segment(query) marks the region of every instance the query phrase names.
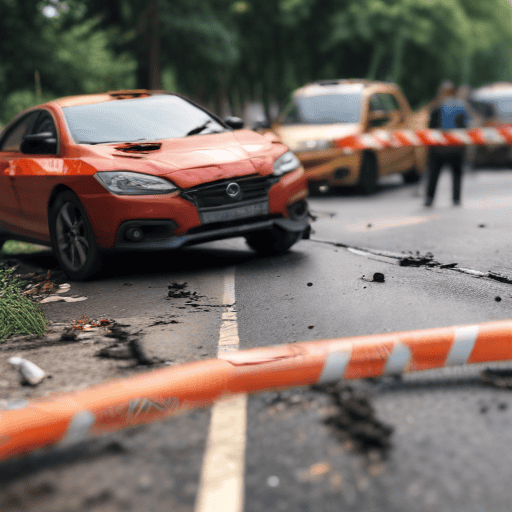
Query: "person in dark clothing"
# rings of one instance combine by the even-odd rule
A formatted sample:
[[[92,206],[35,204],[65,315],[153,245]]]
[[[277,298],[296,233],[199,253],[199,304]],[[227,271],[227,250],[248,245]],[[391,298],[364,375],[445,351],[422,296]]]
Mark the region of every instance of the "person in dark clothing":
[[[448,165],[451,169],[453,190],[452,195],[454,204],[459,206],[460,200],[463,165],[465,153],[464,147],[434,147],[429,150],[427,189],[425,202],[425,206],[431,206],[434,199],[436,188],[440,173],[444,165]],[[468,121],[468,114],[464,102],[456,98],[456,89],[453,83],[444,81],[439,90],[438,99],[430,113],[429,128],[446,130],[467,127]]]

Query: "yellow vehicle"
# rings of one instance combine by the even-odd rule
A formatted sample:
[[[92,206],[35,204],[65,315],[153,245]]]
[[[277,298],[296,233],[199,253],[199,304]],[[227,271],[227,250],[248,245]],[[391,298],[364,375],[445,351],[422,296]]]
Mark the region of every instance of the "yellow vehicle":
[[[408,102],[396,84],[354,79],[315,82],[304,86],[294,92],[291,103],[284,109],[278,120],[271,128],[296,154],[304,166],[311,190],[333,187],[356,185],[365,195],[376,191],[378,177],[400,172],[407,184],[417,181],[425,169],[426,152],[419,148],[393,148],[375,151],[369,150],[346,156],[341,149],[334,146],[333,141],[349,135],[371,133],[375,130],[416,129],[414,115]]]
[[[479,115],[479,122],[475,123],[476,126],[493,126],[508,125],[512,124],[512,83],[506,82],[499,82],[480,87],[473,91],[470,96],[470,103],[473,108]],[[495,166],[494,165],[511,167],[512,163],[512,146],[505,144],[491,144],[483,146],[479,146],[474,149],[471,160],[471,164],[475,167]]]

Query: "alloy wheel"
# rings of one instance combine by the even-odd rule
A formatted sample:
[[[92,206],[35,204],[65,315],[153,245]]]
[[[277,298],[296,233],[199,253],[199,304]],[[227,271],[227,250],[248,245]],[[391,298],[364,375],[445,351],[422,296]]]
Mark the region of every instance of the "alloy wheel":
[[[58,251],[64,263],[72,270],[77,271],[85,265],[90,248],[89,236],[84,218],[81,211],[71,202],[67,202],[62,205],[59,211],[56,221],[56,230]]]

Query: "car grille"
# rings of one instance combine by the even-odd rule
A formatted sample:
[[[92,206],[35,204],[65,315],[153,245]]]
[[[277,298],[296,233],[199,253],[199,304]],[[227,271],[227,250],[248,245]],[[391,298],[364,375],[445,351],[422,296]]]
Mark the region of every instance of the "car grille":
[[[236,178],[214,182],[187,189],[182,192],[182,197],[192,202],[200,209],[227,205],[267,198],[270,187],[278,181],[276,178],[267,176],[263,177],[259,176],[246,176],[248,177]],[[228,195],[227,190],[228,184],[236,183],[240,188],[240,193],[237,197],[232,198]]]

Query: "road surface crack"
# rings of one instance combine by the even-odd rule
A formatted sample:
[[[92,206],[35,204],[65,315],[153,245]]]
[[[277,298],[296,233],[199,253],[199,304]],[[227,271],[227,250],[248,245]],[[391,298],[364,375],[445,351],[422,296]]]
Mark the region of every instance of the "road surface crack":
[[[443,263],[436,260],[433,254],[429,252],[422,254],[418,251],[414,252],[405,252],[399,253],[390,251],[362,248],[330,240],[310,238],[310,241],[329,245],[345,249],[354,254],[368,257],[375,256],[398,262],[398,266],[433,268],[437,268],[456,272],[479,278],[485,278],[507,284],[512,284],[512,278],[493,271],[483,271],[460,267],[458,267],[458,263],[454,262]]]

